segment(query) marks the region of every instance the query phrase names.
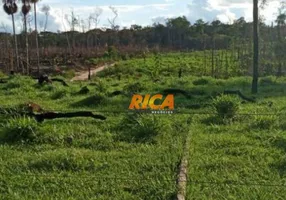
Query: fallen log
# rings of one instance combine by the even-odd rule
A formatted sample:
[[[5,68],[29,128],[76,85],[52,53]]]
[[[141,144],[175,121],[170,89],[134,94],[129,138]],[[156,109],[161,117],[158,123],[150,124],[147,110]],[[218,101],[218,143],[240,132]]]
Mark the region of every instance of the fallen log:
[[[223,94],[237,95],[242,99],[249,102],[255,103],[257,101],[253,98],[247,97],[241,93],[242,92],[238,90],[234,91],[230,90],[225,90]]]
[[[163,90],[163,93],[166,94],[172,94],[176,95],[177,94],[181,94],[185,96],[187,98],[191,98],[192,97],[187,91],[180,89],[167,89]]]
[[[27,116],[34,117],[36,121],[40,123],[44,121],[45,120],[50,120],[60,118],[66,118],[85,117],[90,117],[95,119],[106,120],[107,118],[105,116],[97,114],[93,114],[92,112],[86,111],[82,111],[66,113],[62,113],[50,111],[44,111],[41,107],[40,114],[39,112],[38,114],[39,110],[33,110],[36,108],[32,107],[31,109],[30,105],[32,104],[29,104],[29,107],[25,108],[16,108],[18,107],[12,108],[1,108],[0,106],[0,114],[16,116]]]
[[[47,113],[36,114],[32,113],[31,115],[35,118],[37,122],[41,123],[42,122],[45,120],[49,119],[50,120],[60,118],[66,118],[83,117],[91,117],[95,119],[106,120],[106,117],[102,115],[96,114],[91,113],[93,112],[80,111],[78,112],[64,113],[46,112]]]
[[[68,86],[68,85],[64,80],[56,78],[51,78],[53,79],[49,79],[53,82],[58,82],[62,83],[63,86]]]

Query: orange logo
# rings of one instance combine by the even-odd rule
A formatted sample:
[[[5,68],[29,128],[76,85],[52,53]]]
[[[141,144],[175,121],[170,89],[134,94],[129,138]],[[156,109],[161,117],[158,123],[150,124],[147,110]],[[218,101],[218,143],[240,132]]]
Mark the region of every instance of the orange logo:
[[[163,95],[159,94],[157,94],[151,97],[151,95],[149,94],[145,95],[145,97],[144,97],[141,95],[135,94],[137,95],[133,95],[129,108],[131,110],[145,110],[149,109],[157,111],[166,109],[167,107],[169,111],[170,110],[174,110],[174,95],[172,94],[167,95],[165,99],[163,101]],[[157,101],[160,100],[161,104],[155,104],[155,101]]]

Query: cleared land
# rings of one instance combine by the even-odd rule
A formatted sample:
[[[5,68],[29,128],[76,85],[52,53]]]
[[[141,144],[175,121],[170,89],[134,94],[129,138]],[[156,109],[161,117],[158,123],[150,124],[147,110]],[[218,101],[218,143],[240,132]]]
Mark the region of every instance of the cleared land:
[[[9,78],[7,83],[0,84],[0,102],[1,108],[0,127],[0,199],[150,199],[173,199],[177,195],[176,181],[180,162],[183,154],[184,144],[187,134],[191,133],[187,189],[187,199],[283,199],[286,193],[280,185],[285,183],[285,150],[286,146],[285,121],[285,78],[266,77],[259,80],[260,92],[256,99],[256,103],[243,102],[240,106],[239,114],[231,121],[218,121],[212,107],[213,98],[225,90],[241,90],[245,95],[250,96],[251,77],[238,77],[226,79],[200,78],[195,64],[184,65],[195,61],[195,56],[183,54],[161,56],[159,64],[158,58],[138,59],[120,62],[114,66],[97,73],[90,82],[71,82],[68,88],[58,84],[39,86],[33,79],[18,76]],[[175,94],[175,107],[181,113],[170,115],[133,114],[126,112],[131,99],[129,95],[112,96],[113,91],[123,91],[127,93],[155,94],[171,88],[179,88],[187,91],[188,97],[181,94]],[[108,119],[104,122],[86,118],[49,120],[39,124],[32,118],[15,115],[22,104],[29,101],[35,102],[47,110],[66,112],[84,110],[105,115]],[[84,94],[79,92],[85,85],[90,91]],[[180,68],[183,69],[182,78],[178,77]],[[178,64],[176,57],[181,58],[183,64]],[[256,115],[240,115],[243,113],[251,113]],[[257,115],[261,113],[275,115]]]

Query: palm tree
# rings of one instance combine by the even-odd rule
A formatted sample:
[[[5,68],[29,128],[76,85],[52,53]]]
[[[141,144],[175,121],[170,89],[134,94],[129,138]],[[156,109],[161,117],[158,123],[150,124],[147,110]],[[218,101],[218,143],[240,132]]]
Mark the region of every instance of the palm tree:
[[[30,0],[30,2],[34,4],[34,17],[35,27],[36,43],[37,59],[37,67],[38,77],[40,74],[40,62],[39,58],[40,60],[39,51],[38,37],[37,22],[37,9],[35,8],[37,8],[36,4],[40,1],[38,0]]]
[[[258,74],[259,56],[259,29],[258,31],[259,21],[258,4],[258,0],[253,0],[253,48],[254,52],[253,59],[253,74],[252,89],[252,93],[255,94],[258,92]]]
[[[4,11],[7,13],[7,14],[12,16],[12,20],[13,30],[15,50],[16,62],[16,70],[18,70],[19,66],[19,58],[18,49],[17,38],[15,29],[15,25],[14,14],[18,11],[18,7],[16,3],[16,0],[3,0],[4,5],[3,6]],[[11,73],[14,73],[14,66],[12,66]]]
[[[22,0],[23,5],[22,7],[22,11],[24,18],[24,29],[26,42],[25,47],[26,45],[26,56],[27,74],[29,74],[29,45],[28,41],[27,26],[27,15],[31,9],[30,3],[29,0]]]

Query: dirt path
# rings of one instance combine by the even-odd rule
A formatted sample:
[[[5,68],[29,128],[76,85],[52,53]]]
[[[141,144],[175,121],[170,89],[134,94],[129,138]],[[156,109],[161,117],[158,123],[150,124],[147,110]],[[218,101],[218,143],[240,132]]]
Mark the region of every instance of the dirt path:
[[[75,77],[70,80],[72,81],[81,81],[88,80],[88,76],[89,72],[87,71],[81,71],[80,73],[79,71]],[[91,69],[91,75],[94,75],[101,71],[102,71],[107,68],[110,67],[114,66],[116,64],[106,64],[102,66],[95,69]]]

